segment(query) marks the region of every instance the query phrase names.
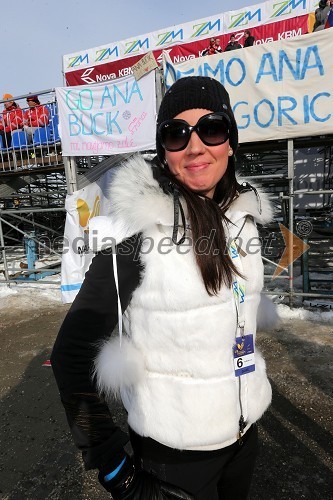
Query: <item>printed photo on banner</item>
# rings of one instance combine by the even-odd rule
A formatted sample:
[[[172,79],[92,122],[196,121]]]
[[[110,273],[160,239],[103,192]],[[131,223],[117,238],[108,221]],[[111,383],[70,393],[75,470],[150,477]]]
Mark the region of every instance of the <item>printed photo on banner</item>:
[[[301,37],[278,41],[245,49],[198,58],[174,65],[167,52],[164,52],[164,79],[167,87],[171,86],[174,81],[182,77],[192,75],[210,76],[220,81],[228,90],[240,133],[240,143],[259,141],[301,137],[333,132],[333,68],[331,62],[331,48],[333,40],[333,30],[329,29],[321,32],[308,34]]]
[[[79,156],[108,155],[153,149],[155,145],[155,125],[156,109],[155,86],[155,75],[152,71],[136,81],[133,75],[118,80],[100,84],[56,88],[56,94],[59,110],[59,130],[62,142],[63,156]]]
[[[63,245],[61,277],[61,289],[62,301],[65,303],[71,303],[74,299],[82,285],[85,275],[91,263],[94,254],[92,250],[91,239],[89,232],[89,226],[91,219],[99,215],[109,216],[111,212],[111,201],[108,195],[108,189],[113,175],[116,169],[111,169],[103,174],[98,180],[79,190],[67,196],[65,205],[66,211],[66,219]]]

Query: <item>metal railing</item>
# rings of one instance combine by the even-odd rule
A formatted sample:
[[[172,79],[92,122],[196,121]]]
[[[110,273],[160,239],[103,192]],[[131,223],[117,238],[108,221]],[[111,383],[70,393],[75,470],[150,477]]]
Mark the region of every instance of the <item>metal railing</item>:
[[[58,128],[59,120],[54,88],[49,90],[32,93],[14,97],[9,101],[0,100],[0,104],[4,104],[4,109],[0,116],[3,126],[10,129],[9,133],[0,135],[0,173],[14,172],[34,169],[40,167],[52,167],[63,164],[61,149],[61,145]],[[27,99],[30,95],[37,95],[41,104],[36,106],[36,113],[39,118],[43,112],[45,119],[41,121],[40,126],[36,127],[29,124],[28,117],[29,117]],[[5,104],[12,101],[16,102],[17,107],[14,111],[18,111],[19,121],[14,120],[15,114],[11,114],[11,109],[6,112]]]

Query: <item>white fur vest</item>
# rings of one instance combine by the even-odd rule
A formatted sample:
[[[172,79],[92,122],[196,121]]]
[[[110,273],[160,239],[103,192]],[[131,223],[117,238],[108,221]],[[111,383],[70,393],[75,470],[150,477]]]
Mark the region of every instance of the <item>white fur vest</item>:
[[[224,447],[236,441],[241,411],[240,400],[247,427],[261,417],[271,401],[271,388],[266,375],[265,363],[257,348],[255,356],[256,370],[241,377],[241,397],[239,398],[239,379],[234,372],[233,357],[236,329],[236,307],[232,290],[223,286],[217,296],[208,296],[196,263],[193,247],[186,245],[174,246],[170,241],[173,225],[173,198],[164,193],[152,175],[151,166],[138,156],[121,166],[111,182],[110,197],[113,212],[111,217],[97,217],[90,222],[90,232],[94,234],[94,250],[100,250],[103,238],[113,236],[118,242],[140,231],[143,237],[140,259],[144,267],[140,284],[134,293],[124,316],[125,335],[121,347],[117,338],[104,343],[96,362],[96,374],[100,389],[109,394],[119,392],[128,414],[129,425],[141,436],[148,436],[170,447],[186,450],[212,450]],[[245,320],[245,333],[256,333],[256,318],[263,281],[263,268],[256,227],[253,222],[266,223],[272,218],[272,210],[265,194],[260,192],[260,209],[257,195],[251,190],[239,196],[231,205],[226,215],[232,223],[226,229],[231,237],[237,236],[247,214],[253,218],[244,225],[241,234],[241,248],[246,254],[242,259],[243,272],[246,279]]]

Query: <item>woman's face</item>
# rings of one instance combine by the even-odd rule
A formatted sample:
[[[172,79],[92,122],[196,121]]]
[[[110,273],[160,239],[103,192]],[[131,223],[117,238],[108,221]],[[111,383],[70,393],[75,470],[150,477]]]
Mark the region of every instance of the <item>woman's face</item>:
[[[193,191],[204,195],[210,198],[213,197],[216,185],[225,173],[228,165],[229,154],[229,140],[220,145],[214,146],[206,146],[200,139],[195,130],[191,135],[188,145],[185,149],[177,152],[173,152],[165,151],[165,156],[171,173],[175,175],[180,182]],[[189,125],[194,126],[202,116],[212,112],[211,110],[201,109],[192,109],[182,112],[173,118],[185,120]]]

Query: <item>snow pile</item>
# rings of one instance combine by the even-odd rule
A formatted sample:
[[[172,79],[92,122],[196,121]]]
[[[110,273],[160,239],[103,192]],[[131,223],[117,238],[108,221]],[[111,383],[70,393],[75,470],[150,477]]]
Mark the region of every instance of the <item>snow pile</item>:
[[[54,284],[30,283],[21,283],[18,285],[11,284],[10,288],[4,284],[0,284],[0,311],[13,313],[27,309],[32,310],[37,310],[51,307],[56,304],[61,304],[61,295],[59,282]]]
[[[333,324],[333,310],[312,310],[304,309],[303,307],[291,309],[289,306],[282,304],[278,304],[277,307],[278,313],[281,319],[287,320],[298,319],[320,322],[325,322]],[[329,306],[329,302],[327,305]]]

